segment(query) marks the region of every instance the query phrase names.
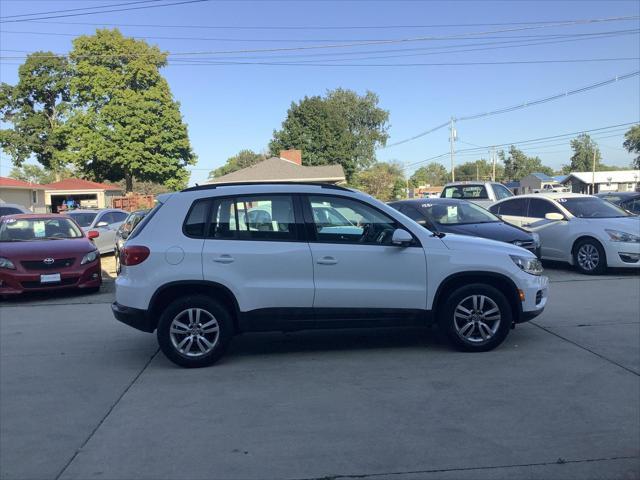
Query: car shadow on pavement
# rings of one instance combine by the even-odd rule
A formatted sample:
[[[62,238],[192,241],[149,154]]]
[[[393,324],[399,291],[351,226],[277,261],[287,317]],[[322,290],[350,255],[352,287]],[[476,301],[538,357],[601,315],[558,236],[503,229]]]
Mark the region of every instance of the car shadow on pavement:
[[[442,350],[451,348],[434,327],[406,327],[400,328],[388,327],[371,329],[307,330],[294,332],[258,333],[244,334],[234,338],[228,352],[228,360],[232,361],[234,357],[258,355],[287,354],[305,352],[324,352],[391,349],[414,347]]]
[[[595,278],[594,279],[610,276],[623,277],[636,277],[640,276],[640,269],[636,268],[608,268],[604,275],[586,275],[582,274],[573,266],[567,263],[563,262],[548,260],[543,260],[542,262],[544,269],[555,270],[560,272],[578,275],[587,279]]]

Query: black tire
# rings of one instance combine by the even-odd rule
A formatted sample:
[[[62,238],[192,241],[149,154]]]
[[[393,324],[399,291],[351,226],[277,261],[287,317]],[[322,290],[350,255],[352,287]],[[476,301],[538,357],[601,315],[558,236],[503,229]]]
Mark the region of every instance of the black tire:
[[[231,314],[226,307],[217,301],[204,295],[191,295],[175,299],[161,314],[157,328],[157,337],[160,348],[169,360],[182,367],[195,368],[210,366],[220,359],[228,347],[233,335],[233,323]],[[198,309],[202,318],[208,323],[211,318],[218,324],[217,337],[209,334],[205,335],[202,331],[185,331],[185,334],[175,333],[172,340],[171,325],[175,321],[186,324],[190,321],[189,309]],[[203,354],[199,349],[204,343],[200,344],[202,336],[206,336],[206,340],[214,345],[212,349]],[[189,348],[187,352],[181,351],[174,342],[181,342],[185,339]],[[192,328],[197,330],[198,328],[194,321]],[[191,344],[187,338],[192,337]]]
[[[600,242],[592,238],[585,238],[576,243],[573,249],[573,259],[576,269],[581,273],[588,275],[599,275],[605,273],[607,266],[606,254]],[[592,265],[594,258],[594,252],[597,252],[597,262],[595,266],[591,268],[588,268]],[[582,257],[583,254],[588,256],[588,260]]]
[[[454,347],[463,351],[474,352],[489,351],[500,345],[508,335],[513,321],[513,315],[512,308],[504,294],[492,286],[484,284],[471,284],[459,288],[452,292],[444,302],[439,312],[438,324],[440,328]],[[473,297],[477,297],[477,301],[487,302],[482,306],[487,314],[497,307],[500,318],[497,320],[489,320],[497,315],[495,313],[487,315],[486,319],[480,316],[462,319],[455,314],[467,315],[461,311],[455,312],[459,305],[464,308],[473,306]],[[491,331],[491,337],[480,322],[484,323]],[[462,327],[472,323],[470,330],[466,332]],[[468,333],[468,338],[464,338],[464,333]]]

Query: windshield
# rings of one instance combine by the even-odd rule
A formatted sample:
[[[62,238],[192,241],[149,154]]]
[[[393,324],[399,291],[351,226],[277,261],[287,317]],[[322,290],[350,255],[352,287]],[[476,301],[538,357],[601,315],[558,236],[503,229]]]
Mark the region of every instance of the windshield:
[[[421,213],[431,222],[441,225],[452,225],[481,223],[500,222],[500,219],[488,211],[479,206],[472,203],[460,202],[429,202],[427,201],[417,206]]]
[[[19,218],[21,219],[10,218],[3,221],[0,225],[0,242],[6,242],[50,240],[80,238],[83,236],[82,231],[71,221],[67,218],[62,217],[58,218]]]
[[[70,212],[66,214],[74,220],[82,227],[88,227],[91,225],[97,214],[97,212]]]
[[[579,218],[605,218],[626,217],[631,215],[624,210],[613,204],[596,197],[570,197],[568,198],[560,198],[556,200],[573,215]]]

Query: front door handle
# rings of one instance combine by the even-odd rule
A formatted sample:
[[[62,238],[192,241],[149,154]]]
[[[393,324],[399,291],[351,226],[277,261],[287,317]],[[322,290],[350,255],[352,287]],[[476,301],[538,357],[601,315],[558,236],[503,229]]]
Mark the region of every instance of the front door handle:
[[[329,256],[325,256],[317,260],[317,263],[321,265],[334,265],[338,263],[336,259],[333,257]]]
[[[227,254],[224,254],[217,257],[214,257],[213,260],[214,262],[226,264],[234,262],[235,259],[231,256]]]

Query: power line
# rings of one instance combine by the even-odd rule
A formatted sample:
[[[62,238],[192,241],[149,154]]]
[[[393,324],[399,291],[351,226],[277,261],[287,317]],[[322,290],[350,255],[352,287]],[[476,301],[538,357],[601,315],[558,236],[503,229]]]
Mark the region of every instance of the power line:
[[[594,89],[636,76],[640,75],[640,70],[613,77],[606,80],[595,83],[575,89],[559,93],[539,99],[525,102],[507,107],[500,108],[492,111],[463,116],[456,118],[456,121],[461,121],[475,119],[514,111],[549,102]],[[430,129],[408,138],[388,145],[383,148],[387,148],[410,142],[450,125],[448,121]]]
[[[595,19],[572,22],[564,24],[549,24],[506,29],[475,32],[468,32],[454,35],[426,36],[408,38],[344,43],[290,47],[251,49],[210,51],[180,52],[170,52],[170,55],[175,56],[214,55],[244,53],[280,52],[293,51],[302,51],[322,49],[334,49],[365,46],[398,44],[429,41],[467,38],[535,29],[583,24],[593,24],[605,22],[618,21],[622,19],[634,18],[638,19],[640,16],[632,17],[614,17],[599,19]],[[113,57],[113,54],[102,54],[97,56]],[[194,1],[208,1],[206,0],[191,0]]]
[[[514,145],[520,145],[534,143],[545,140],[549,140],[578,135],[584,133],[608,130],[625,127],[639,123],[637,122],[630,122],[604,127],[602,127],[557,135],[524,140],[507,142],[499,144],[495,144],[474,148],[459,150],[456,154],[461,154],[467,152],[473,152],[477,153],[492,148],[504,147]],[[448,156],[450,152],[445,152],[445,153],[438,155],[419,161],[407,164],[407,167],[417,165]]]
[[[214,1],[212,0],[182,0],[182,1],[153,5],[148,5],[115,9],[102,10],[98,11],[77,13],[70,13],[58,15],[45,16],[23,19],[11,19],[5,20],[5,17],[0,17],[0,23],[8,23],[27,22],[37,20],[42,20],[54,18],[72,17],[105,13],[118,12],[136,10],[144,10],[152,8],[157,8],[171,6],[200,3]],[[159,0],[151,0],[154,1],[161,1]]]
[[[50,14],[72,12],[74,11],[89,10],[106,8],[110,8],[118,6],[127,6],[136,4],[147,3],[151,3],[161,1],[159,0],[142,0],[138,1],[135,1],[116,4],[104,5],[90,7],[86,7],[70,9],[58,10],[25,14],[12,15],[0,17],[0,20],[5,19],[23,17],[27,17]]]
[[[451,28],[456,28],[490,26],[539,25],[544,24],[565,24],[573,22],[584,22],[586,19],[574,19],[572,20],[553,20],[526,22],[462,23],[454,24],[381,25],[326,25],[322,26],[314,25],[305,26],[293,25],[256,25],[252,26],[242,25],[198,25],[148,24],[104,23],[72,22],[64,21],[32,21],[31,23],[72,25],[99,26],[134,27],[153,28],[209,29],[232,30],[274,30],[278,31],[291,30],[301,30],[305,31],[314,30],[345,30],[376,29],[380,30],[391,29],[405,29],[438,28],[444,27]]]

